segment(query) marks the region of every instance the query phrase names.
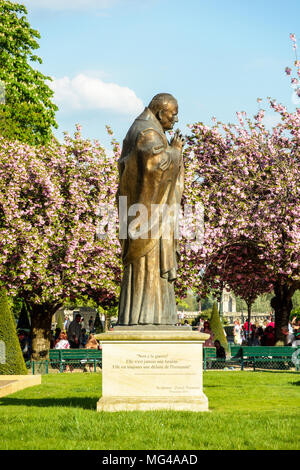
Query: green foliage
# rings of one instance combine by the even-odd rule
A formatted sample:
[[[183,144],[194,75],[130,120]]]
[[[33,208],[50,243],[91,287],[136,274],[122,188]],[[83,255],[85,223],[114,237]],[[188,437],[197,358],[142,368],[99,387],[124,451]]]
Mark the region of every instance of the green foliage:
[[[64,307],[71,310],[75,309],[78,307],[83,307],[81,306],[96,308],[98,307],[97,303],[90,297],[87,295],[79,295],[74,299],[72,300],[68,298],[64,302]]]
[[[234,334],[234,326],[230,325],[226,325],[228,326],[224,326],[224,329],[227,335],[227,337],[230,336],[232,336],[233,338]]]
[[[23,302],[22,308],[20,314],[17,325],[17,329],[20,330],[30,330],[30,323],[29,321],[27,309],[25,303]]]
[[[269,313],[273,310],[271,309],[270,302],[273,296],[274,298],[274,293],[269,293],[258,296],[257,298],[252,305],[251,310],[251,312],[255,313]],[[245,301],[239,297],[236,297],[236,308],[237,312],[241,312],[242,311],[247,312],[247,305]]]
[[[8,301],[12,314],[16,321],[18,321],[19,317],[20,317],[21,311],[23,307],[23,303],[24,303],[23,299],[17,296],[11,297],[12,296],[8,297]]]
[[[34,145],[47,143],[52,135],[52,127],[58,128],[55,119],[55,112],[58,108],[51,101],[53,93],[46,82],[51,81],[51,77],[47,77],[30,65],[35,62],[41,64],[41,59],[33,52],[40,47],[36,39],[40,38],[39,32],[32,29],[26,17],[27,11],[24,5],[5,0],[0,0],[0,65],[0,134],[11,140],[17,140]]]
[[[57,323],[56,327],[60,329],[62,332],[64,329],[64,320],[62,312],[60,312],[57,319]]]
[[[201,318],[205,320],[210,320],[212,314],[212,310],[211,308],[207,308],[209,309],[202,310],[201,314]]]
[[[188,303],[183,299],[178,299],[177,302],[177,310],[180,311],[187,311],[188,307]]]
[[[198,303],[196,298],[191,291],[189,291],[186,297],[183,299],[178,300],[177,305],[178,311],[191,311],[193,312],[198,311]]]
[[[217,305],[216,301],[213,305],[213,307],[210,322],[210,328],[212,331],[214,335],[214,341],[219,340],[222,346],[227,350],[228,346],[227,340],[225,336],[223,327],[220,318],[219,312],[217,306]]]
[[[293,306],[294,309],[300,308],[300,290],[297,290],[294,294],[292,298]]]
[[[5,344],[5,362],[3,365],[0,361],[0,375],[26,375],[27,371],[20,346],[18,336],[17,338],[15,323],[12,316],[7,298],[6,291],[2,288],[0,291],[0,340]]]
[[[205,311],[211,310],[213,306],[214,300],[213,295],[208,295],[208,296],[201,300],[201,304],[202,312]]]
[[[293,318],[296,317],[297,317],[297,320],[300,319],[300,307],[296,307],[298,308],[294,308],[291,312],[290,319],[291,322]]]

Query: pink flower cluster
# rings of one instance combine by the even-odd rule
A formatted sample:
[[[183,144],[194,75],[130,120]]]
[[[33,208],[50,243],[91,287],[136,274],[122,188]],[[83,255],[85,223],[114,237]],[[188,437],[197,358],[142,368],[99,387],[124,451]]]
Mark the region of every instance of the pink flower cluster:
[[[75,297],[79,295],[89,295],[101,304],[118,297],[121,270],[120,257],[120,247],[115,231],[110,227],[106,227],[107,237],[99,239],[96,235],[98,225],[101,221],[98,208],[103,201],[114,206],[117,187],[117,154],[109,158],[99,143],[82,139],[80,132],[81,128],[78,124],[74,140],[67,134],[63,145],[54,141],[47,147],[32,147],[0,138],[0,281],[13,293],[18,293],[30,304],[59,305],[65,297]]]
[[[280,122],[269,132],[263,124],[264,110],[260,110],[253,120],[249,119],[245,113],[238,113],[239,125],[219,123],[210,128],[199,122],[190,126],[191,132],[185,152],[186,179],[185,202],[191,204],[202,203],[205,210],[204,244],[193,249],[182,240],[181,246],[180,277],[178,281],[178,292],[184,296],[187,286],[203,296],[213,288],[219,293],[224,286],[229,286],[235,293],[251,303],[259,294],[272,290],[275,285],[285,285],[293,289],[300,288],[300,191],[299,187],[300,175],[300,110],[290,113],[274,100],[269,99],[270,106],[279,116]]]

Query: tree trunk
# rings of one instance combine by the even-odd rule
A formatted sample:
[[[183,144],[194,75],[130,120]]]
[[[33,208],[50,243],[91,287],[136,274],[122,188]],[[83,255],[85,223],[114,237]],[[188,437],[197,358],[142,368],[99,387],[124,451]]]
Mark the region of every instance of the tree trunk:
[[[42,361],[49,360],[49,354],[51,333],[51,329],[52,317],[55,311],[56,311],[56,307],[43,304],[42,305],[36,304],[29,304],[28,308],[30,312],[31,320],[31,328],[32,350],[31,360],[38,361]]]
[[[251,311],[252,303],[247,303],[248,316],[247,323],[248,321],[247,336],[247,342],[248,346],[250,346],[250,342],[251,330],[250,326],[251,316]]]
[[[110,327],[110,317],[107,313],[105,316],[105,326],[104,330],[105,332],[109,331]]]
[[[285,284],[283,285],[276,283],[274,286],[274,290],[275,296],[271,300],[271,306],[275,311],[275,342],[281,341],[285,342],[287,336],[282,332],[287,329],[291,312],[293,305],[291,300],[296,288],[295,286],[289,286]]]

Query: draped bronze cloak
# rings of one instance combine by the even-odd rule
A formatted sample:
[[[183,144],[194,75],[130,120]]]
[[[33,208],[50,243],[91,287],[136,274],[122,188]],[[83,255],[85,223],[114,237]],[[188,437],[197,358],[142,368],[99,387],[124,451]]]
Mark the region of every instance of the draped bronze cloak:
[[[121,288],[118,324],[123,325],[150,324],[175,324],[177,320],[177,314],[173,282],[176,278],[177,262],[176,256],[177,244],[174,231],[176,227],[176,222],[166,226],[164,220],[170,221],[171,211],[168,219],[160,218],[154,212],[164,208],[172,208],[181,201],[183,187],[184,173],[181,152],[169,145],[161,124],[148,107],[143,112],[134,122],[124,139],[122,151],[119,161],[119,187],[117,196],[127,196],[127,207],[129,211],[135,208],[134,204],[142,204],[146,211],[132,211],[132,215],[120,213],[120,219],[124,218],[127,225],[126,236],[121,240],[124,271]],[[141,236],[132,238],[131,227],[135,226],[141,230]]]

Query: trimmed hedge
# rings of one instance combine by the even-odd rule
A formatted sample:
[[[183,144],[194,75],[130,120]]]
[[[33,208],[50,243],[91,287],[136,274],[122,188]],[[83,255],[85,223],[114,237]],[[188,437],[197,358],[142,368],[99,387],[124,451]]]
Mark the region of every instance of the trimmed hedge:
[[[5,289],[1,288],[0,291],[0,339],[3,343],[1,345],[3,349],[3,344],[4,342],[5,359],[5,364],[1,356],[0,365],[0,375],[26,375],[27,371],[16,331],[15,323],[11,313]]]
[[[224,333],[224,329],[220,319],[220,317],[216,302],[215,304],[214,302],[210,321],[210,328],[211,330],[214,334],[214,341],[219,340],[221,344],[225,349],[227,352],[228,348],[228,345],[226,337]]]

